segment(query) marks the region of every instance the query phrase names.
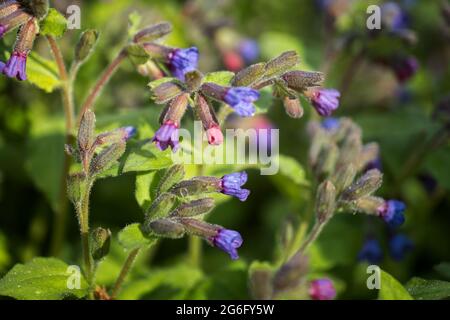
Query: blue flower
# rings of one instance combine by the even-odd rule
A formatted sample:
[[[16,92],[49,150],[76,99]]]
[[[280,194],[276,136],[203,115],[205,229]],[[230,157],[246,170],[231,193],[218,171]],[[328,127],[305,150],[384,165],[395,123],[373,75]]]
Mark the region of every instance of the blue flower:
[[[173,75],[179,79],[183,81],[185,80],[185,74],[196,69],[197,69],[199,57],[199,50],[195,47],[184,49],[175,49],[170,53],[168,57],[169,61],[169,68]]]
[[[340,120],[336,118],[331,117],[327,117],[329,118],[324,119],[321,123],[322,128],[328,131],[333,131],[339,128],[340,122]]]
[[[137,129],[135,127],[131,126],[126,126],[128,127],[123,127],[122,129],[124,133],[124,140],[128,140],[134,136],[137,133]]]
[[[247,182],[247,173],[243,171],[243,172],[234,173],[226,175],[221,178],[221,183],[222,193],[232,196],[234,196],[241,201],[245,201],[248,197],[251,191],[247,189],[243,189],[240,187]]]
[[[316,110],[319,115],[329,117],[332,113],[332,112],[338,108],[340,95],[339,91],[334,89],[327,89],[317,88],[312,90],[311,97],[311,102],[313,106]]]
[[[377,170],[382,171],[382,164],[381,159],[382,158],[378,157],[373,160],[367,163],[367,164],[364,169],[364,171],[368,171],[374,169],[379,169]]]
[[[382,260],[383,256],[383,252],[379,242],[375,239],[371,238],[368,238],[364,243],[362,248],[358,254],[358,260],[361,261],[366,261],[370,263],[371,264],[377,264]]]
[[[391,238],[389,242],[389,246],[390,254],[394,260],[398,261],[403,260],[403,257],[404,259],[406,253],[407,253],[413,249],[413,243],[411,239],[410,239],[405,235],[401,234],[397,234]]]
[[[251,39],[245,39],[239,43],[239,51],[246,63],[251,63],[258,59],[259,55],[259,46],[257,42],[255,40]]]
[[[172,121],[166,121],[157,131],[152,139],[152,140],[160,150],[164,151],[170,146],[174,153],[178,148],[179,139],[178,134],[178,126]]]
[[[390,226],[394,228],[401,226],[405,222],[404,212],[406,208],[405,204],[403,202],[396,200],[387,200],[378,210],[379,214],[382,219]]]
[[[256,90],[250,88],[244,87],[230,87],[227,91],[224,97],[224,101],[229,105],[234,108],[235,112],[242,117],[246,117],[253,116],[255,112],[255,108],[253,102],[259,99],[260,93]]]
[[[243,240],[240,234],[236,231],[225,229],[220,229],[212,240],[213,245],[218,248],[229,254],[232,260],[235,260],[239,258],[237,250],[242,244]]]
[[[11,78],[16,78],[21,81],[27,80],[26,69],[27,54],[18,51],[14,51],[9,60],[5,64],[3,63],[0,64],[0,69],[2,73]]]
[[[394,32],[398,32],[407,29],[409,23],[407,14],[405,12],[397,3],[393,2],[387,2],[381,5],[381,10],[382,18],[385,24]]]
[[[325,279],[319,279],[315,280],[310,283],[309,292],[311,299],[316,300],[332,300],[334,299],[336,295],[336,291],[334,287],[333,282],[329,279],[323,278]]]

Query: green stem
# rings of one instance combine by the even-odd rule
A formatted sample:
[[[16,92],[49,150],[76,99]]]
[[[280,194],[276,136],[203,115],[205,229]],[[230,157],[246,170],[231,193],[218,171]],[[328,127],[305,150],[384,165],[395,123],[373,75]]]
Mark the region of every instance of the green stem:
[[[90,249],[89,221],[89,201],[90,193],[93,183],[88,177],[85,185],[87,185],[86,190],[82,198],[81,203],[77,207],[79,221],[82,249],[83,260],[85,273],[87,281],[91,290],[93,289],[93,263],[91,254]]]
[[[65,127],[66,143],[71,145],[73,138],[72,134],[74,123],[74,113],[73,90],[72,91],[73,83],[72,79],[68,77],[68,75],[61,51],[55,39],[51,36],[46,37],[57,66],[62,86],[61,89],[62,102],[65,115]],[[65,237],[65,231],[68,209],[68,203],[66,195],[67,191],[66,180],[70,167],[71,161],[71,157],[65,153],[64,159],[63,170],[61,177],[60,188],[59,204],[54,216],[53,229],[51,240],[51,254],[55,256],[59,256]]]
[[[78,116],[78,123],[80,123],[82,117],[86,110],[91,109],[95,102],[101,91],[115,72],[120,64],[125,58],[127,55],[127,51],[123,48],[116,57],[105,70],[96,83],[90,93],[83,105]]]
[[[140,248],[136,248],[130,252],[124,264],[112,290],[111,299],[115,299],[117,296],[122,285],[132,266],[136,258],[140,251]]]
[[[190,263],[193,267],[200,268],[201,264],[202,241],[202,239],[198,237],[194,236],[190,236],[189,239],[188,250]]]
[[[298,251],[299,255],[304,253],[309,249],[312,244],[318,237],[326,224],[326,222],[319,222],[317,221],[314,225],[312,229],[303,243]]]

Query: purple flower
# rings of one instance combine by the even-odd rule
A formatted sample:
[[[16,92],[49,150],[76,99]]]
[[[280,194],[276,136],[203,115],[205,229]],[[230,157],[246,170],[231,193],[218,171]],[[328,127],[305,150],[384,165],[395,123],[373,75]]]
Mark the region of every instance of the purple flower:
[[[155,142],[156,146],[161,150],[166,150],[170,146],[174,153],[178,149],[179,145],[178,144],[178,126],[174,122],[169,120],[164,123],[157,131],[152,139],[152,142]]]
[[[403,59],[397,59],[392,62],[391,67],[393,70],[398,80],[402,83],[406,81],[412,77],[417,71],[419,67],[419,65],[418,60],[411,56]]]
[[[358,254],[358,260],[361,261],[366,261],[370,263],[371,264],[377,264],[382,260],[383,256],[383,252],[379,242],[376,239],[370,238],[365,241],[361,250]]]
[[[185,80],[185,74],[196,69],[198,65],[199,55],[199,50],[195,47],[184,49],[175,49],[170,53],[168,57],[169,61],[169,66],[170,70],[174,76],[183,81]]]
[[[376,157],[375,159],[367,163],[367,164],[364,169],[364,171],[368,171],[374,169],[379,169],[377,170],[382,171],[382,164],[381,159],[380,157]]]
[[[407,253],[413,249],[413,243],[411,239],[410,239],[405,235],[401,234],[397,234],[391,238],[389,242],[389,246],[390,254],[394,260],[398,261],[403,260],[403,257],[404,259],[406,253]]]
[[[122,129],[124,133],[124,138],[125,140],[129,140],[131,138],[137,133],[137,129],[135,127],[131,126],[126,126],[128,127],[123,127]]]
[[[380,216],[389,226],[394,227],[398,227],[403,224],[405,220],[404,213],[406,207],[404,203],[400,201],[396,200],[387,200],[378,210]]]
[[[243,240],[240,234],[236,231],[225,229],[220,229],[211,241],[214,246],[220,249],[229,254],[232,260],[235,260],[239,258],[237,250],[242,244]]]
[[[327,117],[331,115],[333,111],[337,109],[339,105],[339,100],[340,94],[338,90],[332,89],[313,89],[311,96],[311,101],[313,106],[316,110],[319,115]]]
[[[309,294],[312,300],[332,300],[334,299],[336,295],[336,291],[335,289],[332,281],[328,279],[319,279],[315,280],[310,283]]]
[[[397,3],[393,2],[387,2],[381,5],[381,12],[383,21],[392,31],[397,32],[406,29],[408,26],[408,16]]]
[[[226,175],[221,178],[221,186],[222,190],[221,192],[227,195],[234,196],[241,201],[245,201],[250,194],[250,190],[246,189],[242,189],[241,186],[247,182],[247,174],[244,170],[243,172],[239,172]]]
[[[252,39],[245,39],[239,43],[239,51],[246,63],[251,63],[258,59],[259,55],[259,47],[258,42]]]
[[[15,51],[14,51],[9,59],[4,66],[0,66],[1,72],[7,76],[11,78],[16,78],[21,81],[25,80],[27,79],[26,72],[26,66],[27,54],[21,52]]]
[[[334,131],[338,129],[340,124],[340,120],[336,118],[329,117],[325,119],[321,122],[321,127],[327,131]]]
[[[246,117],[253,116],[255,112],[255,108],[253,102],[259,99],[260,95],[258,91],[250,88],[244,87],[230,87],[227,91],[224,97],[224,101],[229,105],[234,108],[235,112],[242,117]]]

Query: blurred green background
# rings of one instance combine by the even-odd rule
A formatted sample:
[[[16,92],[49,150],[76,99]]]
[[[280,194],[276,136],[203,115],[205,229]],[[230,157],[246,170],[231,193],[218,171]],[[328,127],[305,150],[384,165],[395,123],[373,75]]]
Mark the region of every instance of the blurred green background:
[[[431,279],[450,280],[450,237],[448,231],[450,227],[450,147],[447,139],[436,148],[430,147],[437,133],[448,132],[449,107],[439,114],[438,108],[450,93],[450,31],[442,13],[443,1],[398,1],[409,14],[410,28],[416,33],[417,43],[409,45],[398,39],[371,40],[369,53],[363,57],[358,69],[350,72],[352,80],[335,115],[350,117],[362,127],[365,142],[377,141],[380,145],[385,182],[380,194],[386,198],[399,198],[407,204],[406,221],[400,232],[410,236],[415,248],[400,262],[393,261],[386,252],[389,232],[380,220],[360,215],[339,215],[332,220],[312,250],[312,270],[314,275],[327,275],[336,281],[340,299],[373,298],[377,294],[366,289],[366,264],[357,261],[357,255],[368,232],[381,241],[386,255],[381,266],[403,283],[415,276]],[[363,42],[358,36],[365,33],[366,6],[382,1],[358,1],[336,18],[331,28],[325,12],[315,1],[302,0],[238,0],[198,1],[145,0],[64,1],[51,1],[63,13],[71,3],[81,6],[82,29],[96,28],[101,34],[97,49],[89,61],[80,71],[75,93],[77,105],[83,101],[96,78],[125,42],[129,14],[136,11],[143,17],[142,26],[166,19],[174,25],[174,32],[164,42],[177,47],[198,46],[200,53],[200,69],[205,72],[231,68],[227,55],[241,39],[250,38],[259,42],[261,62],[269,59],[286,50],[296,50],[301,56],[301,70],[327,70],[327,87],[342,88],[344,78]],[[51,244],[55,204],[62,165],[64,139],[61,102],[58,90],[48,94],[26,82],[22,83],[0,76],[0,276],[16,263],[27,261],[35,256],[49,256],[55,248]],[[248,188],[253,192],[246,203],[233,200],[221,203],[207,220],[240,231],[244,239],[239,261],[231,262],[225,254],[204,244],[201,269],[190,268],[187,252],[188,239],[163,241],[149,253],[141,257],[122,293],[124,298],[249,298],[247,269],[252,260],[272,261],[276,258],[281,230],[288,220],[297,225],[310,190],[288,175],[260,176],[259,171],[249,170]],[[140,123],[144,114],[154,121],[161,107],[152,104],[147,86],[149,79],[138,74],[131,62],[125,62],[114,76],[96,106],[99,123],[114,123],[114,115],[128,113],[127,124]],[[143,215],[134,197],[134,173],[102,180],[94,187],[91,208],[91,225],[108,227],[115,233],[127,224],[142,220]],[[287,117],[280,101],[272,100],[267,116],[273,126],[280,129],[280,153],[296,158],[304,167],[299,174],[305,175],[308,143],[305,127],[313,112],[305,103],[305,115],[301,120]],[[402,52],[416,56],[420,65],[417,73],[407,83],[399,84],[389,68],[375,62],[372,56],[381,53],[385,55]],[[80,249],[77,222],[71,207],[66,226],[66,239],[57,246],[58,255],[70,263],[78,263]],[[117,275],[125,254],[116,244],[100,269],[98,279],[101,284],[110,285]],[[80,30],[70,30],[60,41],[67,62],[71,61]],[[47,43],[38,38],[34,50],[50,59]],[[405,164],[419,154],[419,160],[406,176],[402,177]],[[14,36],[9,34],[0,45],[3,53],[13,44]],[[350,46],[346,41],[351,36],[357,36]]]

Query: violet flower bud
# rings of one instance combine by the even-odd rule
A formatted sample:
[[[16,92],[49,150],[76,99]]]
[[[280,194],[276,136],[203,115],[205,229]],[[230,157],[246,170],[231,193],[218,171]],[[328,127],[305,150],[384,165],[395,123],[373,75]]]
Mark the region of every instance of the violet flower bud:
[[[391,64],[391,68],[392,68],[399,82],[403,83],[411,78],[417,71],[419,67],[419,63],[415,57],[410,56],[403,59],[398,59],[394,60]]]
[[[332,89],[314,88],[310,90],[306,95],[310,98],[313,106],[316,110],[319,115],[329,117],[332,113],[332,112],[338,108],[340,95],[339,91]]]
[[[225,229],[220,229],[214,237],[210,240],[213,245],[218,248],[229,254],[232,260],[235,260],[239,258],[237,250],[242,244],[243,240],[240,234],[236,231]]]
[[[318,279],[311,282],[310,285],[309,292],[311,299],[316,300],[332,300],[334,299],[336,295],[336,291],[334,287],[333,282],[329,279],[323,278],[325,279]]]
[[[392,1],[382,3],[381,10],[382,20],[384,24],[394,32],[398,32],[403,30],[408,27],[408,18],[406,14],[398,4]]]
[[[378,213],[381,218],[390,226],[394,228],[398,227],[403,224],[405,220],[404,213],[406,206],[403,202],[396,200],[389,200],[384,202],[384,204],[378,208]]]
[[[383,252],[381,247],[379,241],[374,238],[368,238],[364,243],[362,248],[358,254],[358,261],[366,261],[371,264],[376,264],[380,263],[383,257]]]
[[[251,191],[247,189],[243,189],[240,187],[246,183],[248,178],[247,174],[244,170],[243,172],[234,173],[226,175],[221,178],[221,188],[222,188],[221,192],[228,195],[233,196],[237,198],[241,201],[245,201],[248,197]]]
[[[219,145],[223,143],[223,135],[219,125],[214,111],[206,99],[201,93],[196,95],[195,102],[195,112],[197,116],[202,122],[203,127],[206,132],[207,137],[209,145]]]
[[[338,129],[340,124],[340,120],[336,118],[330,117],[326,118],[321,122],[321,127],[327,131],[328,132],[333,132]]]
[[[155,142],[156,146],[162,151],[166,150],[170,146],[174,153],[179,147],[179,138],[178,125],[172,121],[168,120],[156,131],[155,135],[152,139],[152,142]]]

